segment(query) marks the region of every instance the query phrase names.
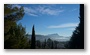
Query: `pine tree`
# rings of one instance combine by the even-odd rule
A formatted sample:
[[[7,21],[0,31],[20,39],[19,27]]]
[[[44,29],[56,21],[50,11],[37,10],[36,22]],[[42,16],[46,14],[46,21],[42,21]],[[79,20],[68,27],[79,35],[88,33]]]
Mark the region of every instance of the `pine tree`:
[[[27,44],[27,39],[25,30],[25,26],[24,28],[21,24],[17,24],[17,21],[21,20],[24,15],[24,8],[22,7],[19,8],[11,4],[5,4],[4,7],[4,48],[7,49],[22,49],[26,48]]]
[[[22,6],[19,8],[14,5],[10,4],[4,4],[4,19],[9,19],[10,21],[14,21],[15,22],[21,20],[25,13],[24,12],[24,8]]]
[[[84,49],[84,4],[80,4],[80,19],[79,17],[80,21],[79,26],[75,28],[77,29],[74,31],[69,43],[69,48],[74,49]]]
[[[35,49],[36,40],[35,35],[34,25],[33,24],[32,32],[31,43],[31,49]]]

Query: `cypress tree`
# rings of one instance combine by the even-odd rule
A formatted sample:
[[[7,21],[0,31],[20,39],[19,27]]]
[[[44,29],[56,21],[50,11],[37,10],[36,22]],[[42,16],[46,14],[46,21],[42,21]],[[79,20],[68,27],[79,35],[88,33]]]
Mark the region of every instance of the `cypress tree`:
[[[36,41],[35,34],[34,25],[33,24],[32,32],[31,43],[31,49],[35,49],[35,42],[36,44],[35,39]]]

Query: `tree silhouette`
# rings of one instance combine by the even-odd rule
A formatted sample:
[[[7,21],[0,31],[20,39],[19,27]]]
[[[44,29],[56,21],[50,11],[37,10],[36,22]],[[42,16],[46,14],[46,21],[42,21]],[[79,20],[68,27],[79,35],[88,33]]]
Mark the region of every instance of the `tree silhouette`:
[[[35,49],[36,40],[35,35],[34,25],[33,24],[32,32],[31,43],[31,49]]]
[[[52,50],[54,46],[53,45],[53,40],[52,42],[51,48]]]
[[[69,43],[69,48],[74,49],[84,49],[84,4],[80,4],[80,15],[79,20],[80,18],[80,22],[78,26],[77,28],[76,26],[76,31],[75,29]]]
[[[46,43],[47,45],[46,40],[45,38],[45,40],[44,44],[44,48],[46,48]]]
[[[36,42],[36,48],[39,49],[41,48],[41,42],[42,41],[38,40]]]

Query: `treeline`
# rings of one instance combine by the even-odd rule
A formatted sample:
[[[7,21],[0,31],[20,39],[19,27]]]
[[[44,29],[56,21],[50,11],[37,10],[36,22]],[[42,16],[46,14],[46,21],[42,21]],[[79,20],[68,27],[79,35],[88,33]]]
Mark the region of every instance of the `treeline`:
[[[36,41],[36,49],[64,49],[65,48],[64,44],[65,46],[65,42],[61,42],[63,43],[56,41],[54,41],[49,38],[49,39],[46,40],[45,38],[45,41],[42,42],[39,40]],[[63,44],[62,46],[60,45]],[[61,47],[60,48],[60,46],[61,46]]]

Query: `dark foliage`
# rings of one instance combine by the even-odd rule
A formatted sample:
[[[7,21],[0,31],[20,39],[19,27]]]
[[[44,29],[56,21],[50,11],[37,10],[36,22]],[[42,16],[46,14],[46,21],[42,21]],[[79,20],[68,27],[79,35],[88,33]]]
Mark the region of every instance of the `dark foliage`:
[[[34,26],[33,24],[32,32],[31,43],[31,49],[35,49],[36,47],[35,45],[36,43],[35,33]]]
[[[24,17],[24,12],[23,7],[19,8],[17,7],[13,7],[13,5],[9,4],[5,4],[4,7],[4,48],[7,49],[23,49],[28,47],[29,46],[28,43],[26,35],[25,29],[21,24],[17,25],[16,21],[20,21],[18,20],[22,19],[23,15]]]
[[[79,20],[80,18],[80,22],[78,26],[78,28],[77,26],[75,31],[74,31],[69,43],[69,48],[74,49],[84,49],[84,4],[80,4],[80,15]]]
[[[14,7],[14,5],[8,4],[4,4],[4,19],[9,19],[7,20],[16,21],[14,22],[21,20],[24,15],[24,11],[23,7],[17,8],[19,7]]]
[[[52,50],[54,46],[53,45],[53,40],[52,42],[51,48]]]

